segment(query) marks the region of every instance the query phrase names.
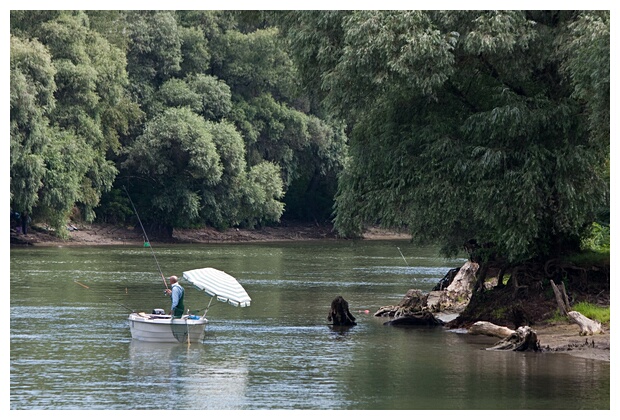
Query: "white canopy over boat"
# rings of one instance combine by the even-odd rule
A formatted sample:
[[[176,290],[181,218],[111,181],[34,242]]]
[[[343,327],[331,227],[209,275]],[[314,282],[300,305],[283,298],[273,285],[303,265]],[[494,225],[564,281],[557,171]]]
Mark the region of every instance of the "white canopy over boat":
[[[233,306],[244,307],[250,306],[251,299],[245,290],[234,277],[222,271],[212,268],[203,268],[183,272],[183,278],[197,288],[214,297],[221,302],[227,302]]]

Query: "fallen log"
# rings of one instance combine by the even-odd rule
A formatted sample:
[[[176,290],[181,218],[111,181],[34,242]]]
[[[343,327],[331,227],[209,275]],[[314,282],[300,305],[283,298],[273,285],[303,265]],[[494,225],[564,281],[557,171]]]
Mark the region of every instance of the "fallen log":
[[[532,351],[536,352],[541,351],[539,342],[536,333],[529,326],[524,326],[518,328],[514,333],[500,341],[494,346],[486,350],[501,350],[524,351]]]
[[[603,332],[601,323],[597,321],[590,319],[583,315],[579,312],[575,311],[571,311],[567,314],[571,322],[576,323],[580,328],[580,336],[587,335],[602,334]]]
[[[502,339],[509,337],[516,332],[509,328],[501,326],[496,325],[492,323],[485,321],[478,321],[471,326],[468,330],[469,334],[474,334],[485,335],[494,337],[498,337]]]

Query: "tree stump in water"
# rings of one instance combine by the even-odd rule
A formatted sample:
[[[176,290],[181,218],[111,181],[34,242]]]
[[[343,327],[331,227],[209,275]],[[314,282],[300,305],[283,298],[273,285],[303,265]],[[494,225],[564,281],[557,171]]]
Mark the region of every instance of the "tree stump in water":
[[[523,327],[519,327],[514,333],[500,341],[494,346],[486,350],[502,350],[525,351],[534,351],[536,352],[541,351],[538,339],[536,334],[528,325]]]
[[[421,290],[415,289],[410,289],[402,300],[396,305],[381,307],[374,315],[394,318],[393,320],[385,322],[384,325],[401,326],[412,326],[416,325],[433,326],[444,325],[444,322],[436,318],[431,312],[426,309],[428,295],[425,295]]]
[[[352,326],[356,325],[355,318],[350,312],[348,302],[341,296],[339,296],[333,300],[331,304],[331,308],[327,318],[329,322],[332,322],[334,326]]]
[[[422,311],[426,305],[427,297],[421,290],[415,289],[409,289],[404,298],[396,305],[385,306],[380,308],[374,315],[377,316],[398,317],[408,313],[416,313]]]
[[[415,313],[410,313],[402,314],[398,317],[390,321],[385,322],[384,325],[397,326],[441,326],[445,324],[444,322],[436,318],[433,314],[428,311],[422,311]]]

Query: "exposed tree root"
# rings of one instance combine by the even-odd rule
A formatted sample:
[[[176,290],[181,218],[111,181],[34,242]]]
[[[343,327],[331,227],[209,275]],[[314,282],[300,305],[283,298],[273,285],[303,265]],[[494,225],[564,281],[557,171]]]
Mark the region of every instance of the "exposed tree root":
[[[536,352],[541,351],[540,345],[536,333],[528,325],[523,327],[520,327],[509,336],[505,338],[492,347],[486,350],[501,350],[524,351],[532,351]]]

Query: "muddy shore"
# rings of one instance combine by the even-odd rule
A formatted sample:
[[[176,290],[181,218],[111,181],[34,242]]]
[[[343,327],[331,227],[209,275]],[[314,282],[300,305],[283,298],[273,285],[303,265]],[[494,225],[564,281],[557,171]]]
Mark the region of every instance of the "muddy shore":
[[[332,226],[324,225],[296,224],[282,224],[284,225],[251,230],[246,230],[233,228],[221,231],[213,228],[191,229],[175,229],[171,238],[162,239],[149,235],[149,239],[154,243],[228,243],[261,242],[301,241],[310,240],[339,240]],[[101,245],[126,245],[143,244],[144,237],[140,228],[101,224],[70,224],[67,229],[68,239],[61,239],[45,231],[45,227],[37,226],[30,228],[26,235],[20,234],[13,229],[11,233],[11,246],[78,246]],[[363,239],[367,240],[394,239],[407,240],[411,238],[408,234],[373,228],[364,233]]]
[[[165,241],[171,243],[224,243],[269,242],[320,240],[340,240],[330,226],[291,224],[275,227],[268,227],[257,230],[230,229],[222,231],[210,228],[186,230],[176,229],[171,240]],[[60,239],[46,232],[44,227],[36,226],[25,235],[11,230],[11,247],[34,246],[95,246],[118,245],[143,245],[145,239],[140,229],[110,225],[81,224],[68,226],[68,239]],[[610,325],[603,326],[606,333],[594,336],[579,336],[579,326],[565,322],[553,323],[541,322],[533,327],[536,332],[543,352],[559,352],[569,354],[573,356],[610,362]],[[387,231],[380,229],[370,229],[364,235],[363,240],[407,240],[411,237],[405,233]],[[151,237],[150,239],[154,244],[156,238]]]

